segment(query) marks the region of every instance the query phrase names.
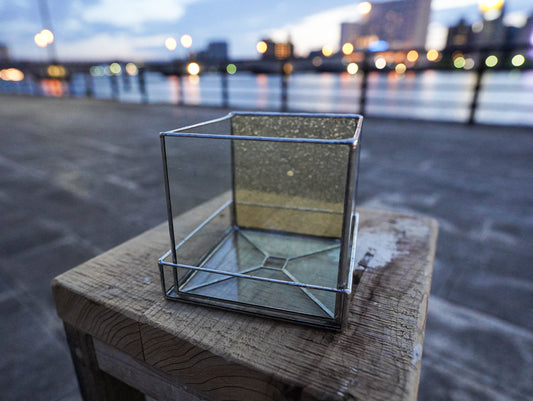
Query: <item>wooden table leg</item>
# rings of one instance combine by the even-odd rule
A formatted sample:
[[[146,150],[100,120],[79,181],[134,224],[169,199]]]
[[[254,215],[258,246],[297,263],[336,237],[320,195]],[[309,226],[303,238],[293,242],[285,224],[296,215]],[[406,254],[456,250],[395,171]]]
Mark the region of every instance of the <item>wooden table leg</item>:
[[[81,393],[84,401],[145,401],[145,396],[141,392],[99,369],[91,336],[81,332],[64,322],[65,331],[76,373]]]

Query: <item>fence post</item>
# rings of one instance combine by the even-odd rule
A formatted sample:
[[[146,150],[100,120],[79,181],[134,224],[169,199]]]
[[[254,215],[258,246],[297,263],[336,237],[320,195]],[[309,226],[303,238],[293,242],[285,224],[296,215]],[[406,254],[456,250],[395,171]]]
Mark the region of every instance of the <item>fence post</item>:
[[[229,107],[229,98],[228,85],[228,81],[227,72],[224,63],[222,63],[219,69],[221,75],[221,79],[222,101],[222,107],[226,108]]]
[[[124,67],[124,70],[122,74],[123,81],[123,85],[124,91],[129,92],[131,89],[131,85],[130,76],[126,71]]]
[[[178,72],[176,75],[178,83],[178,100],[177,104],[181,106],[185,104],[184,99],[183,79],[182,74]]]
[[[368,83],[369,64],[367,59],[369,54],[365,52],[364,57],[362,64],[362,76],[360,89],[359,110],[359,114],[364,115],[366,110],[367,91]]]
[[[478,66],[476,73],[476,80],[475,85],[473,89],[473,93],[472,100],[470,106],[470,110],[469,117],[467,122],[470,126],[475,123],[475,118],[478,105],[479,92],[480,92],[482,84],[482,79],[485,71],[485,67],[482,54],[479,59],[480,60]]]
[[[281,111],[284,112],[288,111],[288,75],[285,70],[285,61],[281,59],[280,63],[281,69]]]
[[[146,87],[145,76],[145,70],[143,67],[139,68],[138,69],[138,75],[137,73],[139,89],[143,103],[148,103],[148,95]]]
[[[117,75],[112,73],[109,77],[110,81],[111,91],[111,96],[113,100],[118,100],[119,96],[119,92],[118,81]]]
[[[84,74],[85,86],[85,93],[86,97],[91,98],[94,96],[94,88],[92,75],[91,75],[89,71],[88,73]]]

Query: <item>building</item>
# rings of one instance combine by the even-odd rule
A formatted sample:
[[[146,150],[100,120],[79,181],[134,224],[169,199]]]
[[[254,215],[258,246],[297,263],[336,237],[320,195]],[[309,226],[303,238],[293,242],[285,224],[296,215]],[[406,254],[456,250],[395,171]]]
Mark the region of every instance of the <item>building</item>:
[[[446,47],[459,47],[468,46],[473,44],[475,38],[475,34],[471,26],[463,19],[461,19],[458,24],[449,28],[446,43]]]
[[[389,48],[396,49],[404,49],[421,48],[425,46],[431,8],[431,0],[404,0],[402,1],[390,1],[372,4],[371,9],[363,15],[361,21],[356,23],[345,23],[341,25],[341,48],[344,43],[352,43],[356,49],[368,49],[375,42],[386,42]]]
[[[282,60],[287,59],[293,57],[294,53],[294,46],[290,38],[285,42],[275,42],[270,39],[263,39],[264,47],[263,49],[259,49],[261,54],[261,60]]]
[[[205,50],[200,52],[196,55],[197,60],[207,63],[212,63],[214,64],[227,61],[228,59],[228,46],[227,42],[223,41],[217,41],[213,42],[210,42]]]
[[[508,40],[512,45],[526,49],[526,48],[533,47],[533,14],[528,17],[527,21],[523,27],[519,28],[512,27],[508,27]]]
[[[9,51],[8,47],[5,44],[1,43],[0,44],[0,62],[5,62],[10,60]]]
[[[503,21],[505,12],[505,6],[504,1],[491,3],[491,7],[485,6],[481,2],[480,11],[483,19],[477,24],[479,28],[472,27],[477,31],[474,40],[476,46],[481,47],[498,47],[503,45],[507,41],[506,28]]]
[[[449,50],[458,47],[469,47],[473,49],[482,49],[486,50],[517,47],[525,49],[533,45],[533,15],[528,18],[526,23],[522,27],[508,26],[504,25],[505,8],[504,1],[499,2],[495,2],[491,8],[485,7],[480,7],[480,19],[471,26],[461,19],[458,24],[449,28],[446,46]]]

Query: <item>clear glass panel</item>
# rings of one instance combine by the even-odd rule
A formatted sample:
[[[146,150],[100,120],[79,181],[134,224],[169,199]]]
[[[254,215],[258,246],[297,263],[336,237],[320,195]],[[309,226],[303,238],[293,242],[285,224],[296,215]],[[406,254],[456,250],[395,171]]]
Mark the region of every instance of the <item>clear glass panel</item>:
[[[346,286],[351,240],[346,225],[350,217],[353,197],[355,179],[354,147],[347,143],[279,141],[266,138],[334,139],[339,140],[354,138],[359,120],[353,117],[337,117],[263,114],[243,115],[238,114],[231,117],[231,127],[212,126],[189,129],[188,133],[213,135],[209,137],[166,136],[165,143],[167,162],[169,195],[174,217],[178,215],[175,211],[187,206],[191,198],[198,203],[228,189],[233,196],[230,202],[198,227],[184,230],[178,218],[174,218],[176,250],[164,260],[177,265],[163,267],[166,296],[267,314],[290,319],[325,322],[329,319],[339,325],[339,311],[347,295],[334,291]],[[255,138],[250,140],[231,138],[230,134]]]
[[[349,149],[348,145],[331,145],[315,143],[298,143],[251,141],[233,141],[234,188],[236,219],[239,226],[320,236],[340,238],[342,233],[343,212]],[[284,138],[327,139],[345,139],[354,136],[357,121],[353,119],[331,119],[314,117],[286,116],[273,117],[268,115],[248,116],[235,115],[232,119],[233,135],[262,136],[274,136]]]

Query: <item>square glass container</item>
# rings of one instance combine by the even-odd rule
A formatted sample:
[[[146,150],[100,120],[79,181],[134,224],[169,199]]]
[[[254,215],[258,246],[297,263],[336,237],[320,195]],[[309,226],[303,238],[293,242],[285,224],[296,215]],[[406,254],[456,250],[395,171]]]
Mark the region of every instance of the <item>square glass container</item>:
[[[171,249],[158,261],[165,298],[224,308],[340,330],[345,316],[354,276],[358,271],[355,260],[355,249],[358,217],[355,209],[362,116],[356,115],[234,112],[224,117],[160,134],[166,191]],[[172,214],[187,199],[201,198],[202,191],[222,192],[227,189],[230,196],[228,202],[182,239],[176,239],[174,228],[181,221]]]

